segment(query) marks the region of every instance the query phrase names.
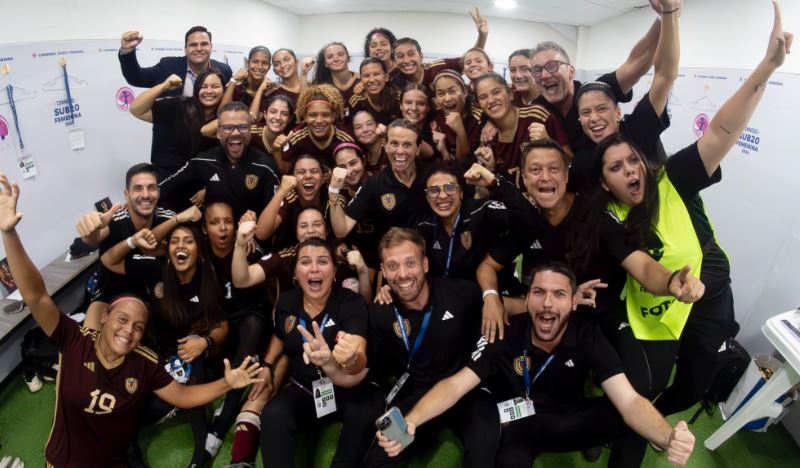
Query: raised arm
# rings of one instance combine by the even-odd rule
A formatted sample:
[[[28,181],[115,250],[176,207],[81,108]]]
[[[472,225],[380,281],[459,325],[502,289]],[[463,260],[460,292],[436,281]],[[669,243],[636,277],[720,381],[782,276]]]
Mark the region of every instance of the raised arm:
[[[47,336],[51,335],[55,329],[62,315],[48,294],[42,276],[28,256],[15,229],[22,217],[22,213],[17,212],[17,204],[20,192],[17,183],[10,183],[5,174],[0,171],[0,230],[2,231],[4,247],[10,269],[24,302],[29,308],[34,318]]]
[[[342,239],[348,235],[356,225],[357,221],[349,217],[345,212],[343,204],[338,202],[329,203],[329,212],[332,229],[337,238]],[[337,167],[333,169],[329,188],[330,198],[339,197],[339,192],[345,185],[346,169]]]
[[[774,13],[774,25],[770,35],[767,51],[765,56],[748,78],[734,95],[726,101],[711,121],[706,131],[698,141],[698,150],[707,172],[710,177],[717,169],[722,160],[740,137],[762,97],[766,87],[768,78],[783,64],[785,57],[789,52],[793,39],[793,34],[783,31],[781,13],[777,2],[773,1]]]
[[[688,265],[679,271],[672,272],[656,261],[643,251],[637,250],[626,257],[620,265],[650,293],[661,296],[673,296],[680,301],[686,303],[694,303],[704,295],[704,284],[690,272],[692,268]]]
[[[283,175],[277,191],[270,201],[259,216],[255,232],[256,239],[263,241],[269,239],[280,226],[283,220],[278,214],[283,202],[287,199],[295,188],[298,180],[293,176]]]
[[[661,10],[661,24],[659,40],[654,59],[654,74],[649,93],[649,99],[659,118],[664,112],[671,89],[678,74],[679,66],[680,50],[679,23],[681,0],[660,0]]]
[[[253,239],[256,227],[255,221],[246,221],[240,223],[238,230],[232,259],[231,272],[232,283],[237,288],[248,288],[264,282],[266,278],[264,271],[258,264],[250,265],[247,259],[248,254],[247,252],[249,243]]]
[[[193,205],[166,221],[161,223],[157,226],[153,227],[151,231],[155,237],[157,243],[160,243],[167,236],[170,231],[180,224],[199,221],[202,217],[202,213],[197,207]]]
[[[489,29],[488,21],[483,17],[480,14],[478,7],[476,5],[474,11],[468,11],[475,24],[476,28],[478,32],[478,37],[474,46],[475,47],[483,49],[485,48],[486,42],[488,37]]]
[[[623,93],[627,94],[639,80],[643,76],[647,73],[652,66],[660,35],[661,22],[660,18],[655,20],[644,36],[635,44],[626,60],[615,72],[617,80]],[[663,15],[660,0],[650,0],[651,6],[659,15]],[[671,14],[679,14],[679,10]]]
[[[173,73],[163,82],[147,90],[136,97],[129,107],[129,112],[137,118],[144,121],[152,123],[153,119],[152,109],[158,97],[168,91],[182,86],[182,79]]]

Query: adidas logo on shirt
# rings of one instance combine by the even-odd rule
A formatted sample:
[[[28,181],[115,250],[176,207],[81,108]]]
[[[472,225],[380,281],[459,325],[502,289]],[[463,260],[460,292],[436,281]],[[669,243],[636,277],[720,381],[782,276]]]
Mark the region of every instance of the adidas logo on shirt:
[[[442,321],[448,320],[454,318],[450,311],[446,311],[442,317]]]
[[[723,342],[721,346],[718,350],[718,354],[719,353],[726,351],[728,349],[727,344],[727,342]]]
[[[84,362],[83,365],[92,372],[96,371],[95,370],[95,363],[93,362]]]
[[[625,322],[622,322],[619,324],[618,331],[630,326],[629,324]]]
[[[441,250],[441,246],[437,240],[433,245],[432,248],[437,250]]]
[[[212,181],[220,181],[220,179],[217,173],[214,173],[209,180]]]
[[[195,296],[190,299],[190,302],[199,303],[199,298],[196,296]]]
[[[529,249],[536,250],[540,250],[543,248],[539,240],[537,239],[529,248]]]
[[[335,323],[332,318],[328,320],[327,324],[325,324],[325,328],[330,327],[335,325]]]
[[[565,366],[570,368],[574,367],[574,363],[570,358],[569,360],[565,362]]]

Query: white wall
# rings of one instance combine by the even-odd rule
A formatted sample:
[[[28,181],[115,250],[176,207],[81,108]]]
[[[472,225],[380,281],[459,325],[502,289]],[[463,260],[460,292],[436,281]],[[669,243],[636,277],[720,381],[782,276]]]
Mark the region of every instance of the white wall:
[[[761,327],[768,317],[800,306],[797,267],[800,262],[800,184],[796,176],[795,152],[791,143],[785,147],[745,157],[734,149],[723,162],[723,182],[703,192],[703,199],[719,239],[730,257],[737,319],[742,327],[738,338],[751,353],[761,352],[770,353],[772,348],[761,332]],[[771,2],[766,0],[697,0],[685,3],[681,22],[681,68],[689,74],[689,68],[752,70],[764,55],[774,16]],[[591,27],[580,27],[577,65],[584,70],[613,69],[624,61],[630,49],[630,38],[642,36],[656,16],[651,10],[641,10]],[[783,30],[800,32],[800,1],[782,1]],[[800,411],[795,410],[784,419],[784,424],[800,444]],[[780,103],[772,102],[770,117],[798,121],[790,109]],[[800,74],[800,61],[794,52],[778,72]],[[667,130],[664,141],[675,140],[675,135],[692,127]],[[690,135],[682,137],[680,148],[689,142]],[[779,93],[784,90],[770,87],[766,93]],[[754,125],[769,131],[771,125]]]
[[[185,31],[196,24],[206,26],[212,33],[214,43],[247,46],[262,44],[274,49],[285,43],[295,44],[300,20],[298,16],[258,0],[238,0],[227,2],[210,0],[174,1],[139,0],[131,3],[105,0],[29,0],[14,2],[3,2],[3,27],[0,33],[0,44],[80,39],[98,39],[119,38],[124,31],[139,30],[146,39],[183,40]]]
[[[314,55],[325,44],[335,40],[345,43],[352,56],[363,57],[363,46],[366,33],[375,27],[385,27],[394,33],[396,37],[412,37],[420,43],[424,55],[459,57],[476,42],[477,34],[473,21],[465,11],[464,15],[393,12],[383,13],[354,13],[330,15],[310,15],[301,18],[300,41],[296,51],[304,55]],[[517,49],[533,47],[538,41],[551,40],[560,42],[573,57],[576,50],[577,28],[560,26],[555,28],[543,23],[494,18],[489,18],[490,31],[486,47],[487,52],[496,64],[505,64],[510,53]],[[502,66],[495,69],[502,74]],[[351,64],[351,68],[357,68],[357,64]]]
[[[684,2],[681,20],[681,68],[733,68],[752,69],[765,52],[767,40],[772,27],[773,11],[770,0],[693,0]],[[643,9],[590,27],[580,27],[576,65],[583,70],[613,68],[624,62],[630,50],[632,38],[642,37],[656,17],[651,9]],[[800,2],[793,0],[785,0],[781,3],[784,31],[800,32]],[[790,58],[780,71],[800,74],[800,60]]]

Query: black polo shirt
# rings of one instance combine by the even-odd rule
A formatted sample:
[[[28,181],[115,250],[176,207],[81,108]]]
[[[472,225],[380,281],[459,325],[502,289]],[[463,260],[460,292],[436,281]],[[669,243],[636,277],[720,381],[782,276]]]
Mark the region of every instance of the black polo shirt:
[[[160,183],[161,197],[189,206],[189,198],[200,189],[206,188],[205,200],[220,200],[228,202],[233,208],[234,219],[238,219],[249,209],[259,214],[272,198],[279,183],[276,167],[272,158],[261,151],[250,146],[237,164],[231,164],[222,148],[218,146],[201,154],[187,162],[183,167]]]
[[[566,116],[562,114],[559,107],[548,102],[544,95],[540,95],[534,100],[534,104],[544,107],[560,121],[568,139],[570,147],[574,153],[591,147],[593,143],[585,134],[580,123],[577,105],[573,104],[569,112]],[[632,90],[626,94],[622,91],[616,76],[616,71],[602,75],[595,80],[603,82],[609,85],[616,97],[618,102],[622,103],[631,102],[633,95]],[[577,80],[573,81],[575,93],[577,92],[582,83]]]
[[[145,296],[144,284],[123,275],[116,274],[101,264],[98,293],[95,299],[108,302],[116,295],[127,292]],[[134,225],[127,207],[113,215],[108,225],[109,233],[107,237],[100,242],[99,249],[101,255],[117,244],[134,235],[137,231]],[[174,212],[157,206],[153,214],[151,229],[175,216]]]
[[[536,408],[562,408],[574,405],[584,397],[584,385],[589,372],[593,371],[597,379],[601,383],[614,376],[623,372],[622,366],[614,349],[596,326],[576,316],[570,317],[560,343],[549,354],[531,343],[531,316],[527,313],[511,317],[505,332],[505,338],[491,343],[481,336],[466,366],[489,385],[498,402],[526,395],[523,377],[523,351],[527,351],[529,375],[532,379],[552,354],[553,359],[532,385],[530,395]]]
[[[382,383],[387,394],[392,387],[386,380],[399,378],[407,369],[409,353],[406,349],[395,313],[395,305],[404,322],[408,336],[409,348],[413,348],[421,327],[428,306],[432,307],[429,325],[418,350],[415,354],[409,371],[410,377],[400,393],[405,394],[410,390],[431,387],[438,381],[455,373],[462,368],[480,332],[482,304],[481,291],[476,282],[454,279],[429,279],[430,294],[428,305],[421,310],[406,310],[395,298],[395,304],[383,305],[373,304],[369,305],[369,365],[372,376]]]
[[[375,175],[368,177],[345,208],[345,214],[358,222],[365,219],[373,220],[376,230],[381,236],[390,228],[395,226],[404,227],[414,226],[416,221],[428,207],[424,194],[424,181],[420,174],[421,167],[417,163],[417,175],[411,187],[407,187],[397,179],[390,166],[386,166],[382,171]]]
[[[448,234],[444,228],[441,218],[429,211],[415,227],[425,239],[429,264],[429,273],[431,277],[444,277],[447,269],[448,257],[451,257],[448,277],[474,280],[477,268],[493,243],[508,243],[508,209],[501,201],[464,199],[461,204],[458,223],[454,227],[453,235]],[[452,242],[452,256],[449,254]]]
[[[312,364],[306,364],[303,359],[303,338],[297,328],[301,321],[305,321],[305,328],[313,335],[312,320],[303,308],[303,292],[299,288],[281,294],[276,309],[276,319],[275,336],[284,342],[284,353],[290,359],[290,376],[307,388],[311,389],[311,382],[320,378],[317,367]],[[324,310],[313,319],[323,329],[322,333],[330,349],[335,348],[337,332],[341,331],[366,338],[368,333],[367,305],[363,297],[348,290],[334,286]],[[326,319],[325,325],[321,322]]]
[[[619,133],[631,139],[642,152],[645,158],[656,165],[662,165],[667,161],[667,156],[660,138],[661,134],[670,126],[670,118],[665,108],[659,117],[650,100],[648,92],[636,105],[632,113],[625,115],[619,125]],[[574,155],[570,168],[568,189],[571,191],[588,193],[597,188],[598,180],[593,177],[592,171],[596,144],[590,140],[586,147]]]

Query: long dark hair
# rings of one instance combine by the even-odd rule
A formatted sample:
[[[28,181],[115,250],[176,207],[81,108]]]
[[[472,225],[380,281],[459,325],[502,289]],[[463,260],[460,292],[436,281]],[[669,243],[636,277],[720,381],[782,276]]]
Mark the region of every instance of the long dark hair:
[[[201,127],[206,123],[205,116],[205,111],[199,100],[200,89],[207,78],[213,75],[218,76],[223,87],[220,91],[224,92],[225,80],[224,76],[213,67],[209,67],[207,70],[198,75],[194,83],[192,97],[180,97],[183,111],[183,118],[181,123],[184,128],[179,128],[175,130],[177,135],[187,135],[190,140],[190,149],[192,157],[200,151],[202,142],[202,136],[200,132]]]
[[[319,51],[317,55],[314,77],[314,83],[322,83],[333,84],[333,80],[331,72],[325,62],[325,58],[326,50],[331,47],[337,45],[343,48],[349,60],[350,56],[348,49],[342,42],[331,42],[322,47]]]
[[[188,229],[194,238],[197,249],[197,267],[194,275],[200,274],[200,293],[199,302],[202,315],[202,326],[207,332],[216,327],[222,321],[223,296],[217,281],[217,277],[206,242],[200,228],[193,224],[184,223],[177,225],[168,233],[168,241],[177,229]],[[180,281],[170,259],[164,266],[162,276],[164,285],[163,310],[167,315],[166,319],[174,329],[184,329],[193,325],[188,310],[184,307],[183,300],[179,294]]]
[[[374,35],[378,34],[382,35],[387,38],[390,48],[390,57],[392,53],[396,39],[395,35],[387,29],[380,27],[378,27],[371,30],[366,36],[364,46],[364,57],[370,57],[369,45]]]
[[[378,103],[382,108],[384,110],[391,108],[393,104],[395,88],[391,81],[387,80],[383,89],[378,96]],[[364,67],[371,64],[378,64],[381,68],[388,78],[388,70],[385,63],[381,60],[373,57],[366,57],[361,63],[359,67],[359,72],[363,72]]]
[[[657,183],[661,172],[660,168],[651,166],[633,141],[621,134],[615,133],[602,140],[597,146],[593,154],[592,177],[596,186],[589,196],[582,212],[578,213],[576,228],[570,231],[567,241],[567,260],[579,274],[588,270],[593,253],[599,251],[600,234],[599,227],[604,216],[608,216],[607,212],[609,203],[617,200],[612,194],[601,186],[604,154],[612,147],[623,144],[628,145],[644,167],[645,189],[642,203],[632,207],[624,223],[626,241],[632,244],[641,245],[651,236],[653,220],[657,219],[659,210],[658,191]]]

